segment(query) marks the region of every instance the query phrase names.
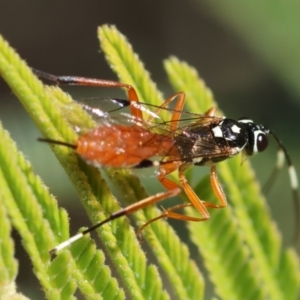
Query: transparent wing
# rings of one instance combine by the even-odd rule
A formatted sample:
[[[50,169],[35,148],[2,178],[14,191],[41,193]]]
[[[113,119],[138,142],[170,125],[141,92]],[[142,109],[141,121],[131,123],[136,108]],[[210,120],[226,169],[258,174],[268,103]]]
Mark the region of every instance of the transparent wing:
[[[96,155],[89,157],[86,149],[81,155],[90,162],[96,165],[115,167],[146,167],[151,166],[150,161],[173,161],[175,160],[185,162],[186,157],[193,158],[193,154],[189,153],[185,156],[178,152],[178,147],[189,151],[196,142],[198,149],[196,156],[207,157],[222,156],[226,151],[225,147],[220,147],[213,137],[207,134],[209,126],[216,124],[223,118],[185,112],[181,112],[181,117],[178,123],[176,130],[172,131],[170,129],[172,113],[175,111],[169,108],[160,108],[156,106],[143,103],[131,102],[125,99],[111,98],[91,98],[75,102],[67,109],[72,109],[79,106],[91,116],[93,124],[87,123],[86,126],[78,125],[72,120],[71,124],[81,136],[80,138],[93,145],[97,143],[97,151],[93,148],[88,150]],[[143,113],[143,120],[139,118],[132,116],[130,110],[130,105],[133,105]],[[160,114],[161,111],[169,111],[170,115],[168,120],[163,119]],[[97,160],[96,156],[102,158]]]

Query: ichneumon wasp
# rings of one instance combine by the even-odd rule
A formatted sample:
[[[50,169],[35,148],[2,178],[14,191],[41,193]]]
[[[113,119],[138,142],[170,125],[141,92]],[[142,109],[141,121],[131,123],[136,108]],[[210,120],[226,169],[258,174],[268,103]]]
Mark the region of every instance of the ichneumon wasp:
[[[276,167],[271,177],[272,181],[286,160],[295,203],[297,210],[299,198],[297,174],[287,151],[274,132],[262,125],[257,125],[251,120],[247,118],[242,118],[238,120],[215,116],[216,108],[211,108],[204,114],[196,114],[183,111],[185,96],[185,92],[179,92],[171,96],[159,107],[149,105],[140,102],[134,88],[127,84],[113,81],[71,76],[57,76],[45,73],[37,70],[33,70],[36,76],[61,84],[118,88],[127,88],[128,99],[107,99],[117,105],[116,112],[126,106],[130,109],[130,113],[120,113],[118,118],[110,115],[112,111],[105,112],[83,104],[83,108],[91,114],[95,114],[99,122],[97,127],[82,134],[74,143],[70,143],[44,138],[38,139],[41,141],[73,148],[86,162],[98,167],[137,168],[157,167],[157,178],[167,191],[149,197],[113,213],[103,221],[79,233],[52,249],[49,253],[53,254],[71,244],[86,234],[108,222],[136,211],[148,205],[156,203],[170,197],[178,195],[182,188],[189,199],[189,203],[180,204],[164,210],[160,216],[150,220],[139,229],[139,233],[149,224],[161,218],[170,218],[188,221],[204,221],[210,219],[208,208],[224,208],[227,204],[226,196],[218,179],[215,164],[241,153],[246,156],[251,156],[266,149],[268,145],[268,134],[273,137],[278,146],[278,155]],[[220,204],[214,204],[200,199],[193,190],[187,181],[184,172],[191,165],[210,167],[210,183]],[[191,205],[200,213],[201,217],[194,217],[181,214],[175,211]],[[178,171],[178,175],[181,186],[166,177],[174,171]],[[171,119],[167,121],[163,120],[158,114],[163,110],[168,110],[171,114]],[[174,109],[167,108],[173,100],[175,102]]]

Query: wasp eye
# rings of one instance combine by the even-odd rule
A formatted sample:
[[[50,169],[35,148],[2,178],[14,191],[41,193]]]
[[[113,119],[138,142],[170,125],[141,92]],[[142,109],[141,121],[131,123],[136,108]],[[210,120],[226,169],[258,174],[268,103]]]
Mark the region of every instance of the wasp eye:
[[[262,152],[263,151],[267,148],[268,144],[268,139],[266,135],[267,134],[260,133],[257,137],[256,144],[258,152]]]

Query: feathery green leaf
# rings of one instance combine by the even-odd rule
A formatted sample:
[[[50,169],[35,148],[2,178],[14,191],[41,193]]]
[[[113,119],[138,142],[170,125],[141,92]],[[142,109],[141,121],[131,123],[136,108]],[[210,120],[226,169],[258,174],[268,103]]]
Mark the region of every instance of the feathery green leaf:
[[[67,215],[63,210],[59,210],[54,199],[42,184],[39,178],[34,175],[30,165],[17,150],[15,146],[4,131],[1,131],[1,141],[5,147],[0,147],[1,171],[12,195],[10,199],[5,196],[4,203],[11,218],[14,227],[19,231],[25,248],[32,260],[34,271],[49,299],[71,299],[77,285],[81,292],[86,294],[87,298],[95,298],[92,294],[99,296],[102,292],[116,295],[118,299],[124,298],[122,291],[117,288],[115,279],[111,277],[105,265],[97,277],[110,282],[102,289],[86,280],[86,274],[79,268],[76,272],[70,271],[75,268],[76,263],[67,250],[60,259],[65,259],[68,263],[57,264],[55,259],[51,265],[48,250],[59,242],[68,238],[69,233]],[[44,90],[43,86],[33,75],[31,71],[1,37],[0,39],[0,73],[21,101],[39,127],[46,136],[59,139],[62,135],[67,140],[71,140],[76,136],[65,120],[61,116],[61,112],[49,96],[48,91]],[[88,198],[91,206],[99,202],[88,197],[91,193],[85,180],[86,175],[81,172],[76,155],[64,147],[57,147],[56,153],[67,167],[71,178],[78,181],[77,188],[82,189],[82,194]],[[101,257],[99,250],[93,252],[95,259]],[[105,194],[105,189],[101,192]]]
[[[220,210],[211,210],[211,220],[201,223],[188,223],[191,237],[201,253],[218,295],[223,299],[296,299],[299,295],[300,279],[298,258],[292,249],[282,249],[281,238],[272,220],[248,162],[242,163],[238,157],[218,165],[218,171],[230,204],[227,208]],[[96,249],[94,242],[86,236],[61,253],[52,263],[47,250],[69,237],[69,230],[66,212],[58,208],[56,202],[33,172],[29,164],[18,151],[6,132],[0,128],[0,141],[6,147],[0,147],[0,202],[1,227],[0,234],[3,239],[0,249],[0,266],[5,272],[0,274],[4,280],[14,280],[17,268],[12,249],[7,214],[22,238],[23,244],[31,259],[35,273],[48,299],[73,299],[76,288],[88,299],[124,299],[124,291],[118,287],[117,280],[111,276],[111,270],[106,266],[103,252]],[[88,129],[96,126],[88,115],[67,95],[58,88],[45,88],[0,36],[0,73],[13,90],[42,132],[47,137],[73,143],[78,135],[73,131],[74,125]],[[127,218],[121,218],[99,228],[98,233],[120,279],[120,283],[132,299],[168,299],[169,295],[164,289],[157,267],[148,264]],[[146,241],[171,284],[178,299],[203,299],[204,283],[200,271],[190,258],[188,249],[167,223],[161,219],[147,227],[143,233]],[[98,29],[101,46],[111,66],[122,81],[135,87],[142,102],[161,105],[163,98],[125,37],[112,26],[103,26]],[[118,210],[119,206],[98,171],[78,158],[74,151],[60,146],[53,146],[54,151],[70,177],[93,223],[107,218],[104,213]],[[203,113],[215,105],[211,92],[199,78],[196,71],[186,64],[173,57],[164,63],[175,91],[186,92],[187,107],[194,112]],[[107,175],[122,193],[128,204],[148,196],[136,177],[123,170],[107,170]],[[134,218],[138,226],[159,215],[160,211],[154,207],[148,207],[134,214]],[[209,181],[206,177],[194,187],[196,192],[203,200],[216,200],[211,190]],[[188,214],[198,216],[193,208],[184,210]]]
[[[0,235],[0,299],[9,299],[9,297],[17,299],[25,299],[27,298],[21,295],[16,293],[15,279],[17,275],[18,267],[18,263],[14,256],[14,244],[12,239],[10,235],[11,233],[11,226],[6,209],[6,207],[1,203],[4,203],[4,198],[10,198],[10,193],[5,180],[2,175],[1,171],[0,173]]]
[[[179,299],[201,299],[203,292],[203,281],[202,276],[193,261],[190,260],[188,248],[183,244],[170,226],[165,221],[158,221],[147,227],[144,231],[144,237],[151,248],[161,266],[172,284],[173,288]],[[150,80],[149,73],[145,70],[143,65],[139,60],[137,54],[135,54],[123,35],[119,33],[114,26],[103,26],[98,30],[102,48],[113,70],[116,71],[120,81],[130,84],[136,88],[142,102],[158,105],[163,103],[161,93],[157,91],[155,84]],[[124,195],[130,195],[128,200],[131,202],[146,198],[148,196],[140,185],[136,176],[131,175],[127,172],[123,171],[121,180],[114,174],[111,179]],[[134,214],[139,226],[143,224],[148,220],[152,219],[158,216],[161,212],[155,207],[147,207],[143,212],[141,211]]]
[[[290,249],[286,250],[282,249],[281,238],[271,218],[265,201],[261,194],[253,172],[247,160],[241,166],[241,157],[239,156],[218,165],[218,172],[231,206],[224,209],[215,211],[211,210],[211,219],[203,224],[190,222],[188,226],[191,232],[191,237],[197,245],[203,256],[218,295],[224,299],[263,299],[267,298],[276,299],[295,299],[299,293],[300,276],[299,269],[299,262],[294,251]],[[165,63],[172,84],[176,90],[188,91],[188,97],[192,97],[187,101],[187,107],[200,113],[204,113],[209,107],[215,106],[210,91],[205,88],[202,81],[198,77],[194,69],[174,58],[172,58]],[[196,186],[195,191],[202,199],[211,201],[214,197],[209,182],[206,178]],[[284,274],[286,280],[292,283],[290,287],[284,286],[283,276],[280,268],[281,264],[290,266],[289,274]],[[187,209],[188,214],[195,214],[194,209]],[[194,106],[197,102],[198,109]]]

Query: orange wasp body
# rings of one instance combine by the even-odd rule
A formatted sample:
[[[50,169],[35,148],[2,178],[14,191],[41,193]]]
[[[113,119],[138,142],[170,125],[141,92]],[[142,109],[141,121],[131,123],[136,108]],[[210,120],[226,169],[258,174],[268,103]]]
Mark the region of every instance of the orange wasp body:
[[[279,146],[280,158],[285,157],[288,164],[291,183],[296,200],[298,200],[297,191],[298,187],[296,173],[286,150],[275,134],[263,125],[256,125],[252,120],[244,118],[237,120],[215,116],[215,109],[212,108],[202,115],[182,111],[186,95],[182,92],[176,93],[170,97],[160,106],[153,111],[148,109],[151,105],[140,103],[135,89],[130,85],[118,82],[80,77],[64,76],[56,76],[35,70],[35,75],[62,84],[86,85],[90,86],[127,88],[128,100],[109,98],[120,108],[113,110],[115,111],[126,106],[130,108],[130,114],[123,114],[119,120],[102,111],[98,117],[102,120],[97,127],[80,135],[77,141],[73,144],[49,139],[40,139],[41,141],[68,146],[75,149],[78,154],[90,164],[101,167],[134,168],[144,168],[154,166],[158,168],[157,177],[167,191],[149,197],[113,213],[105,220],[72,237],[51,250],[52,255],[74,242],[85,234],[110,221],[133,212],[146,206],[179,194],[182,188],[189,199],[189,203],[181,204],[164,210],[161,215],[147,222],[140,230],[151,223],[161,218],[170,218],[189,221],[205,221],[210,217],[207,208],[221,208],[227,205],[226,197],[217,176],[215,164],[236,155],[241,152],[247,156],[264,151],[268,145],[268,135],[272,135]],[[188,183],[183,172],[191,165],[210,166],[210,179],[213,190],[220,204],[215,204],[201,200],[195,193]],[[188,206],[194,206],[201,214],[198,218],[181,214],[174,211]],[[172,114],[170,120],[164,121],[159,115],[160,110],[166,110],[170,103],[176,99],[174,109],[168,109]],[[168,174],[177,171],[181,185],[167,178]],[[87,112],[93,112],[93,108],[86,106]],[[281,167],[283,163],[277,163],[277,170]],[[147,118],[143,116],[143,112],[147,114]]]

